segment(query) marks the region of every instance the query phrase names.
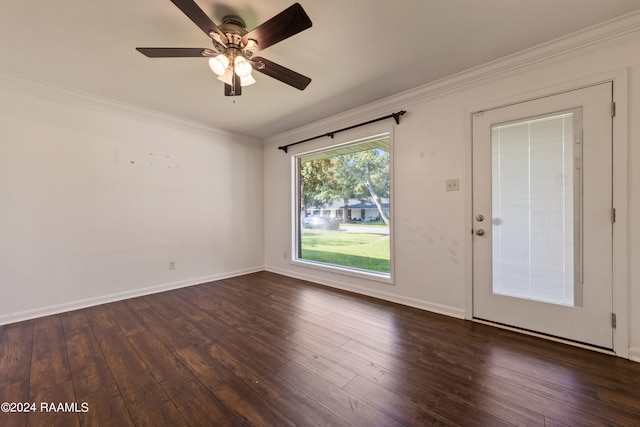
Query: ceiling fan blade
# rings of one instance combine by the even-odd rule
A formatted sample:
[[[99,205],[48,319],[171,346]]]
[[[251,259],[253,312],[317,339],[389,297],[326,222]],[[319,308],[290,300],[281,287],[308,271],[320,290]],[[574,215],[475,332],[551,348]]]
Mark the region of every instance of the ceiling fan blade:
[[[148,57],[153,58],[185,57],[204,57],[203,53],[207,50],[203,48],[136,48],[136,50]]]
[[[257,40],[258,45],[254,52],[264,49],[311,27],[312,23],[310,19],[302,7],[298,2],[291,6],[254,29],[243,36],[242,41],[245,46],[249,39]]]
[[[304,90],[312,80],[305,76],[280,65],[261,57],[254,57],[251,62],[258,63],[263,63],[264,67],[260,68],[254,65],[255,70],[300,90]]]
[[[170,0],[201,29],[209,36],[211,37],[212,32],[218,34],[225,45],[228,41],[226,36],[211,20],[193,0]]]

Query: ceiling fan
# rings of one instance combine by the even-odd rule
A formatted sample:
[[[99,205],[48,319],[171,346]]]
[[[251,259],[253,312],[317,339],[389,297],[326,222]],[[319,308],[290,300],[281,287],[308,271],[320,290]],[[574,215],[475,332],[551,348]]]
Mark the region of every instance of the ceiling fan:
[[[218,79],[225,82],[225,96],[239,96],[242,92],[242,87],[255,83],[255,79],[250,75],[253,69],[300,90],[304,90],[312,80],[308,77],[261,57],[253,57],[255,53],[290,37],[311,27],[312,22],[300,4],[296,3],[249,32],[242,18],[234,15],[224,16],[221,26],[216,26],[212,21],[193,0],[170,0],[213,40],[213,48],[136,48],[139,52],[151,58],[190,57],[208,57],[210,69],[218,75]]]

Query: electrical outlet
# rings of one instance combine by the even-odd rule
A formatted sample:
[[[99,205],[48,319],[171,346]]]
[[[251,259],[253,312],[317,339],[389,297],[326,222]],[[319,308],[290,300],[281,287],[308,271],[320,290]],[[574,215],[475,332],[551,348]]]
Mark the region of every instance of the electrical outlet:
[[[459,191],[459,179],[450,179],[445,181],[446,187],[446,191]]]
[[[169,270],[174,270],[176,269],[176,265],[175,261],[169,261]]]
[[[284,259],[287,259],[287,253],[285,250],[284,255]]]

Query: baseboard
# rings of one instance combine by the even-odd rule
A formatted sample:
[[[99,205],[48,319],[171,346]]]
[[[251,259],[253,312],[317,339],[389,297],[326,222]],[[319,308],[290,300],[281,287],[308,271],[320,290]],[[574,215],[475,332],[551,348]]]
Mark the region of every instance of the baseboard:
[[[636,362],[640,362],[640,347],[633,347],[629,349],[629,359]]]
[[[8,324],[37,318],[71,311],[103,304],[172,290],[201,284],[257,272],[265,270],[263,266],[250,268],[207,276],[189,279],[122,292],[55,305],[0,316],[0,325]]]
[[[280,269],[276,267],[266,266],[265,270],[273,273],[280,274],[285,276],[308,281],[318,284],[351,292],[419,309],[460,319],[465,319],[465,314],[464,309],[437,304],[414,298],[406,297],[382,291],[352,285],[345,282],[337,281],[299,273],[294,273],[288,270]]]

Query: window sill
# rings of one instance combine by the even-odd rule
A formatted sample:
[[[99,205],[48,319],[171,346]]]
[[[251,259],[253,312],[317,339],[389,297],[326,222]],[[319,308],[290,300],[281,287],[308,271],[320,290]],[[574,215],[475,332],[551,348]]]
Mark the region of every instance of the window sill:
[[[335,265],[318,262],[295,259],[290,261],[292,265],[319,270],[332,273],[355,277],[367,280],[370,280],[383,283],[390,285],[394,285],[393,275],[391,274],[377,273],[372,271],[343,267]]]

